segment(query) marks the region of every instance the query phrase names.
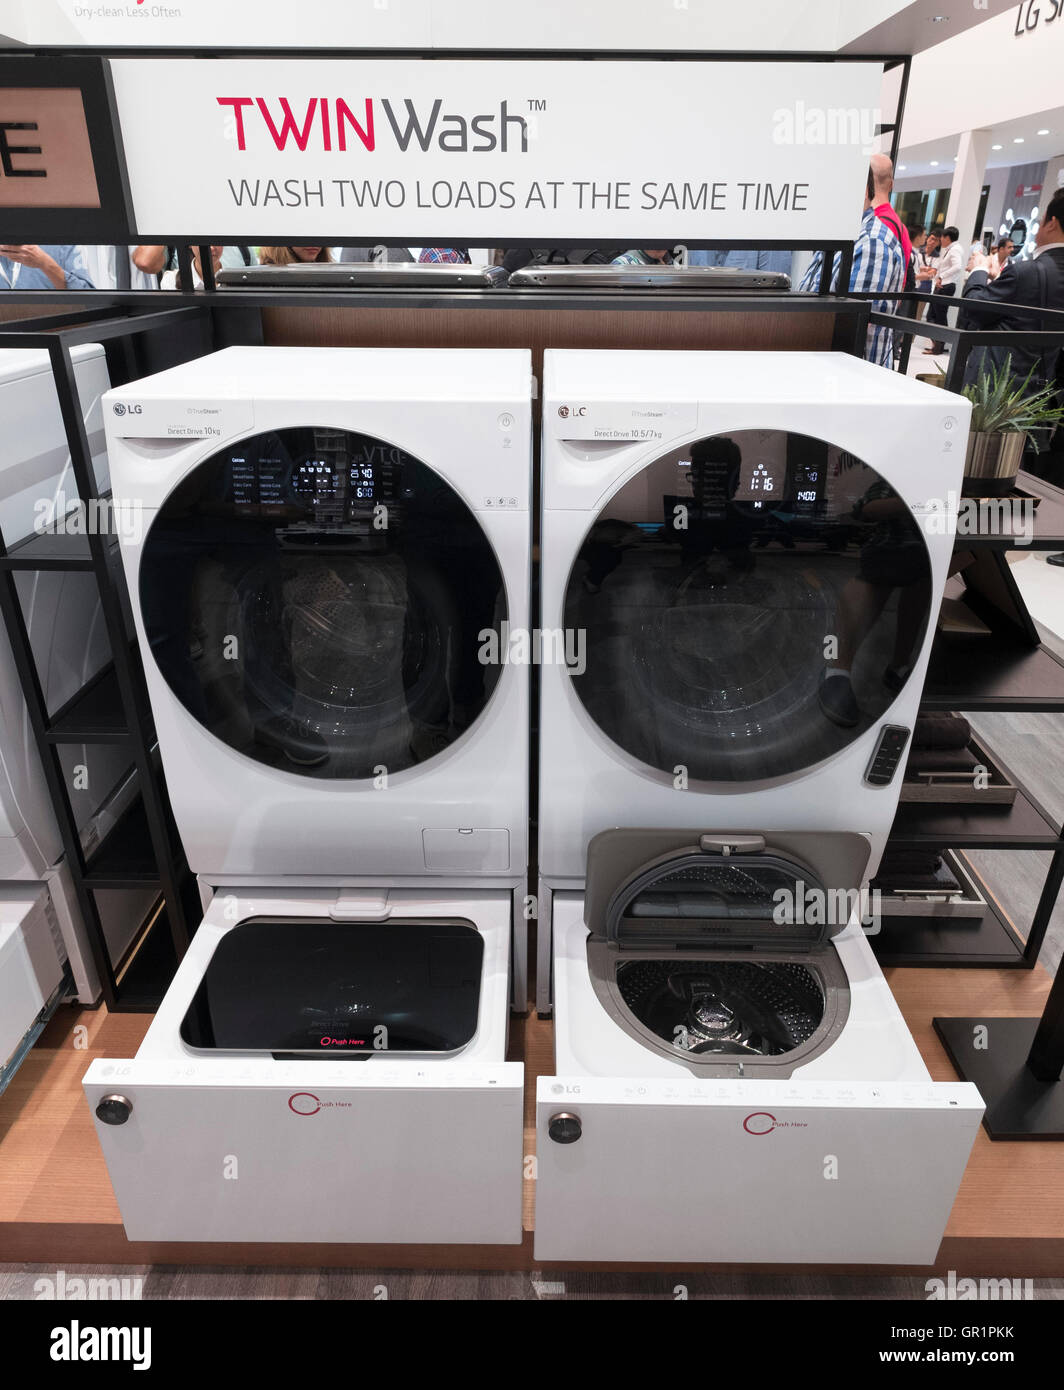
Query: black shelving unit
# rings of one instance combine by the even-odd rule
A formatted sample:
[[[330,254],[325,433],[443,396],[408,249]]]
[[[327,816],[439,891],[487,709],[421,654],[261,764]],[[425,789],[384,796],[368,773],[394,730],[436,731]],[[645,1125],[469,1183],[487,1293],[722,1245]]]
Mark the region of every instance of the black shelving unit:
[[[101,984],[103,1001],[110,1010],[147,1011],[157,1006],[188,943],[199,896],[183,854],[167,798],[141,664],[131,625],[116,536],[106,533],[69,533],[58,525],[8,547],[0,534],[0,612],[6,625],[81,914]],[[0,332],[0,347],[39,349],[48,352],[79,500],[83,504],[109,500],[98,493],[70,349],[84,343],[104,343],[114,385],[143,374],[141,347],[150,336],[167,338],[191,320],[209,334],[207,316],[188,306],[137,312],[101,306],[103,313],[84,311],[22,321]],[[16,585],[17,574],[42,570],[80,572],[94,576],[113,660],[58,710],[48,712]],[[59,752],[66,744],[114,744],[126,748],[137,777],[137,796],[104,838],[87,852],[82,848]],[[110,960],[95,895],[101,889],[140,889],[157,885],[162,905],[153,910],[124,962]]]
[[[977,870],[968,866],[989,904],[984,918],[954,921],[938,916],[886,917],[872,944],[881,965],[1034,968],[1064,880],[1064,828],[1004,766],[991,747],[994,759],[1018,789],[1014,804],[901,802],[890,837],[891,848],[908,849],[917,847],[1050,853],[1049,867],[1029,929],[1024,936],[998,903]],[[925,711],[1064,713],[1064,660],[1042,643],[1008,568],[1007,550],[1019,544],[1015,538],[966,537],[957,544],[965,550],[988,552],[984,561],[1006,607],[1001,609],[976,587],[963,595],[968,608],[992,629],[987,636],[940,636],[934,647],[921,707]],[[1064,491],[1021,473],[1018,487],[1039,497],[1035,534],[1030,549],[1064,550]]]
[[[1034,551],[1064,551],[1064,490],[1023,472],[1016,489],[1035,508],[1031,537],[991,527],[982,533],[957,538],[956,549],[972,553],[974,566],[962,571],[962,601],[991,631],[979,636],[939,635],[932,652],[921,705],[922,712],[987,712],[1064,713],[1064,660],[1043,643],[1010,571],[1007,552],[1021,547]],[[954,923],[940,916],[887,917],[872,944],[883,966],[922,966],[1034,968],[1064,880],[1064,829],[1021,785],[1014,805],[901,803],[890,838],[890,846],[1049,852],[1050,864],[1030,927],[1023,935],[974,869],[967,865],[987,900],[989,909],[980,923],[971,918]],[[943,326],[940,336],[952,346],[945,390],[960,392],[970,352],[979,347],[1011,345],[1058,347],[1064,340],[1064,311],[1018,310],[1049,326],[1021,333]],[[926,333],[926,325],[913,318],[873,311],[869,319],[904,335],[900,369],[905,371],[913,338]],[[933,296],[920,292],[893,298],[929,302]],[[986,312],[978,303],[965,302],[965,309]]]

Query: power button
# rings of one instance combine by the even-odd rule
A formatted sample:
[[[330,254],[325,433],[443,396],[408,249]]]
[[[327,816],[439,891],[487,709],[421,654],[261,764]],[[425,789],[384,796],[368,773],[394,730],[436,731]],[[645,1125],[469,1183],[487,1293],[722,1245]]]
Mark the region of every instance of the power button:
[[[512,429],[514,424],[514,418],[509,412],[505,412],[499,415],[498,420],[499,427],[504,431]]]
[[[950,416],[952,417],[946,417],[943,423],[943,428],[947,431],[951,431],[957,428],[957,418]]]

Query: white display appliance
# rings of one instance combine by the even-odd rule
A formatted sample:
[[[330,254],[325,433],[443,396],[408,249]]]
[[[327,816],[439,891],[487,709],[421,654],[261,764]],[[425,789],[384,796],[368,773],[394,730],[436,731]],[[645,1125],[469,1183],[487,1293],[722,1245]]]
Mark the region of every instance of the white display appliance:
[[[42,881],[50,893],[79,1000],[90,1005],[98,999],[101,985],[72,883],[6,628],[0,623],[0,880]],[[4,350],[0,352],[0,413],[6,425],[0,441],[0,528],[8,550],[61,522],[72,531],[84,530],[85,517],[77,513],[78,496],[47,352],[32,350]],[[89,573],[47,570],[16,572],[16,587],[48,711],[54,714],[108,664],[111,656],[95,578]],[[128,751],[116,744],[61,745],[60,754],[84,851],[89,854],[131,802],[136,792]],[[100,399],[110,385],[104,351],[97,344],[72,349],[75,377],[100,492],[109,488]],[[126,890],[100,890],[96,901],[112,961],[119,963],[151,904],[143,892]]]
[[[0,885],[0,1091],[13,1074],[28,1044],[42,1025],[47,1007],[56,999],[63,981],[66,954],[58,920],[49,891],[44,884],[27,884],[23,886]]]
[[[984,1107],[972,1085],[933,1083],[869,947],[876,903],[860,893],[877,866],[895,813],[903,759],[920,698],[952,547],[971,405],[852,357],[834,354],[547,352],[543,398],[543,625],[569,657],[541,670],[540,854],[541,1010],[554,1006],[556,1075],[538,1078],[536,1252],[538,1259],[919,1264],[934,1260]]]
[[[528,352],[233,348],[110,393],[105,402],[115,493],[144,523],[122,549],[172,804],[191,867],[214,897],[136,1059],[92,1065],[84,1080],[129,1238],[517,1243],[521,1237],[522,1065],[505,1062],[509,1000],[526,998],[524,897],[527,871],[529,667],[510,660],[510,634],[529,623],[531,366]],[[239,1163],[239,1183],[227,1180],[225,1155]]]

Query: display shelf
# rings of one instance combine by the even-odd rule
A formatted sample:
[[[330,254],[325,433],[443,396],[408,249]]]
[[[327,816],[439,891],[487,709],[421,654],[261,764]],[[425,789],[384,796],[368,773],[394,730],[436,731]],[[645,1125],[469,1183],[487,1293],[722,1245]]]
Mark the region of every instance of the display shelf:
[[[992,967],[1010,969],[1026,967],[1024,942],[1005,913],[994,900],[970,865],[965,865],[987,898],[987,910],[982,919],[969,918],[953,919],[940,916],[883,917],[880,932],[868,938],[873,951],[881,967]]]
[[[116,889],[135,887],[160,882],[160,873],[142,798],[138,797],[131,803],[99,845],[86,859],[85,880],[91,889],[111,888]],[[180,857],[180,851],[174,847],[173,855],[176,862]]]
[[[128,307],[97,300],[72,312],[51,313],[57,300],[41,318],[17,321],[0,329],[0,346],[47,353],[68,450],[73,486],[84,519],[97,527],[37,532],[6,549],[0,536],[0,607],[25,697],[28,719],[40,757],[76,899],[105,1004],[120,1007],[116,973],[101,922],[95,890],[158,886],[169,907],[157,931],[171,933],[170,972],[187,946],[190,871],[177,844],[157,750],[142,665],[129,628],[129,605],[120,563],[118,539],[110,527],[110,493],[97,490],[93,456],[75,374],[72,349],[86,343],[107,343],[110,380],[116,387],[148,373],[145,353],[155,353],[150,367],[164,368],[198,350],[183,330],[189,327],[203,351],[206,316],[195,309],[171,305],[158,311],[130,312]],[[92,573],[99,593],[101,617],[112,655],[111,662],[53,714],[48,709],[16,582],[17,574],[44,571]],[[125,746],[136,774],[139,796],[98,847],[85,857],[61,755],[62,746],[84,742]]]
[[[52,744],[81,743],[128,743],[133,737],[129,719],[122,702],[119,678],[113,662],[95,677],[51,717],[46,737]]]
[[[26,538],[11,547],[6,554],[0,555],[0,569],[23,571],[46,570],[50,569],[92,571],[94,567],[88,536],[47,531]]]
[[[1010,534],[982,534],[964,538],[962,543],[966,549],[990,549],[1005,550],[1022,548],[1027,550],[1056,551],[1064,549],[1064,490],[1032,474],[1021,472],[1017,479],[1018,492],[1028,494],[1037,501],[1034,513],[1033,533],[1029,541],[1023,539],[1022,529]],[[1000,499],[986,499],[991,507]],[[973,502],[981,499],[964,499]]]
[[[943,803],[901,802],[889,837],[891,848],[940,847],[977,849],[1056,850],[1060,843],[1060,828],[1028,793],[1020,788],[1013,804]]]
[[[973,711],[1064,712],[1064,661],[1044,645],[1032,648],[1017,635],[995,634],[984,637],[962,638],[953,635],[944,640],[940,635],[933,648],[921,707],[928,711]]]
[[[111,1007],[114,1013],[151,1013],[158,1008],[174,975],[178,962],[174,947],[167,906],[163,903],[157,907],[118,973],[116,1003]]]

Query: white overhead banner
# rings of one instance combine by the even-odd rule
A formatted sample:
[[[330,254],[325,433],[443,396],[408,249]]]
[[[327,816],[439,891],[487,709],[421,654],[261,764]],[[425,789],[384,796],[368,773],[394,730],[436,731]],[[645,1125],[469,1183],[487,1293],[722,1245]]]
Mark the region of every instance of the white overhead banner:
[[[853,239],[860,219],[869,154],[874,148],[882,70],[874,63],[504,60],[191,60],[115,59],[111,63],[138,236],[257,244],[331,238],[489,244],[504,240],[549,246],[563,240],[655,247],[702,240],[802,242]]]
[[[427,48],[572,51],[602,50],[659,51],[834,51],[864,26],[850,0],[761,0],[755,5],[724,5],[718,0],[669,0],[649,9],[645,0],[539,0],[533,5],[505,5],[496,0],[316,0],[305,14],[288,0],[39,0],[0,0],[0,32],[24,44],[103,47],[312,48]],[[870,24],[905,8],[911,0],[862,0]]]

